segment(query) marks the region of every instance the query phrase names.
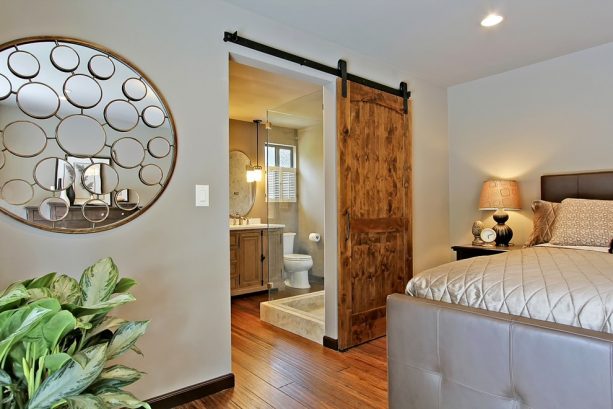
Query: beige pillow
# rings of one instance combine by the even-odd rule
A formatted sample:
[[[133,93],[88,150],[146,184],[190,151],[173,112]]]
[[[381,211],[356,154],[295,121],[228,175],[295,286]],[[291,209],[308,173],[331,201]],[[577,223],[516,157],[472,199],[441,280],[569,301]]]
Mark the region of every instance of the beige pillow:
[[[533,246],[544,243],[548,243],[551,239],[554,223],[559,209],[560,203],[550,202],[542,200],[536,200],[532,203],[533,217],[533,231],[524,246],[527,247]]]
[[[608,247],[613,235],[613,201],[577,199],[566,199],[561,202],[554,226],[550,243],[556,245]]]

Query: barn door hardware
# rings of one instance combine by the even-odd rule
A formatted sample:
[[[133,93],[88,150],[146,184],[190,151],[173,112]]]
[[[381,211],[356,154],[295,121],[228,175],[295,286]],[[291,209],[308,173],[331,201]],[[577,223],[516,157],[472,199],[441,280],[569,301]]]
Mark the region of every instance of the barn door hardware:
[[[406,82],[402,82],[399,88],[395,88],[352,74],[347,72],[347,64],[345,60],[338,60],[338,67],[331,67],[306,58],[242,37],[236,32],[224,32],[224,42],[229,42],[289,61],[332,75],[336,76],[342,79],[342,93],[343,97],[347,97],[347,81],[349,81],[373,88],[387,93],[404,98],[404,111],[408,114],[408,103],[411,93],[408,89]]]

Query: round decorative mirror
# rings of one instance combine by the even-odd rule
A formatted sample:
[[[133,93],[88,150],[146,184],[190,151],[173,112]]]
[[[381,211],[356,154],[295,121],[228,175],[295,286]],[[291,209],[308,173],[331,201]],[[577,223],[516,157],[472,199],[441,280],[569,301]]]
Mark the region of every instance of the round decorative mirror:
[[[69,233],[89,233],[109,229],[123,224],[136,217],[155,202],[169,183],[175,166],[177,143],[173,118],[161,94],[147,77],[122,58],[99,46],[77,40],[45,37],[18,40],[0,46],[0,211],[29,225],[51,231]]]
[[[255,183],[248,183],[246,179],[246,173],[247,169],[251,164],[249,157],[241,151],[235,150],[230,151],[230,190],[229,194],[230,208],[230,215],[246,216],[252,208],[255,202],[256,191],[256,187]]]

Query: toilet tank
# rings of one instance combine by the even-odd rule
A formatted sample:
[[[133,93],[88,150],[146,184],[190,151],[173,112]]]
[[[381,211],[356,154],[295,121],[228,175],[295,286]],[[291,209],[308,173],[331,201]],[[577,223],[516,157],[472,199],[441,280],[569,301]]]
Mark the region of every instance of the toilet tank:
[[[296,233],[292,232],[287,232],[289,233],[283,233],[283,254],[292,254],[293,252],[294,241]]]

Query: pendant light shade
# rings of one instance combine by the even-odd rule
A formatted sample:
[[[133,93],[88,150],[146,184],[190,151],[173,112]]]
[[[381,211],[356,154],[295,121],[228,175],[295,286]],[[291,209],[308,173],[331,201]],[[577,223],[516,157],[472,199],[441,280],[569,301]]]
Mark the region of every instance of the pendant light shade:
[[[246,177],[248,183],[256,182],[260,182],[262,179],[262,168],[259,164],[259,126],[262,121],[260,120],[254,120],[256,127],[256,165],[248,167]]]

